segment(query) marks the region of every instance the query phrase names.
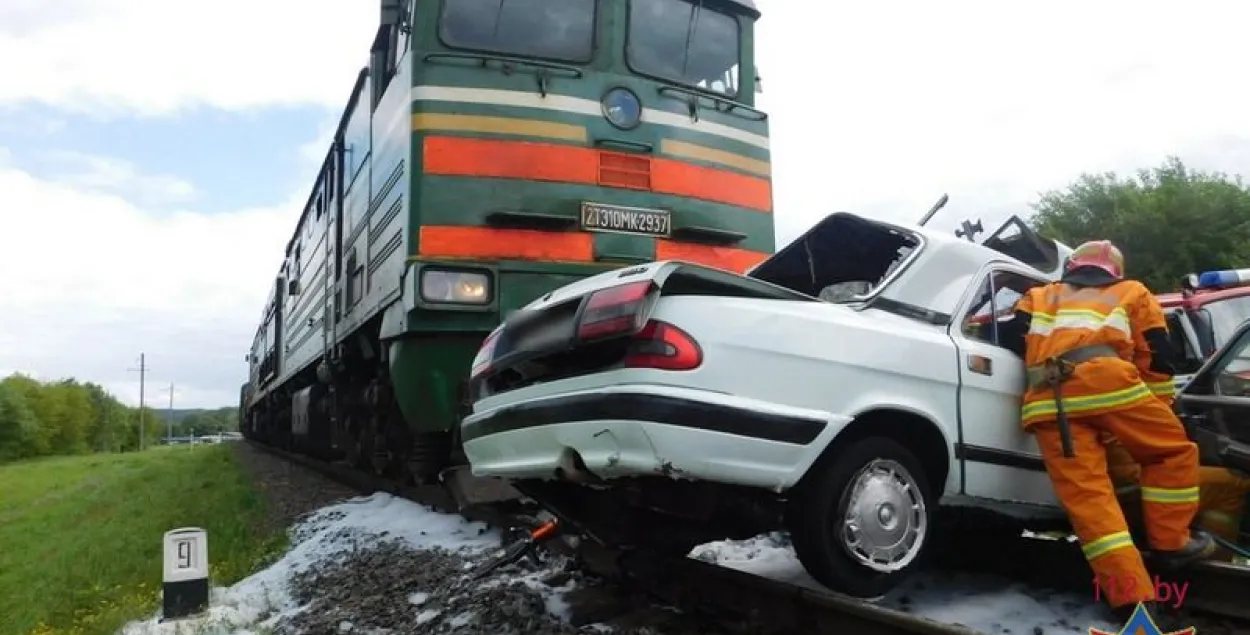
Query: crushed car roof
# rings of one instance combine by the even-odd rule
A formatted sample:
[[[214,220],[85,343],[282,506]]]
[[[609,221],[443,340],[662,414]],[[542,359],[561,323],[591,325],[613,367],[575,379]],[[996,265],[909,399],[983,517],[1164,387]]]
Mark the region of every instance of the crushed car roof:
[[[881,286],[867,295],[864,300],[879,296],[941,314],[950,314],[955,310],[976,275],[990,262],[1008,263],[1039,272],[1044,278],[1055,279],[1059,274],[1063,257],[1071,250],[1061,244],[1041,238],[1054,246],[1054,267],[1047,272],[1003,251],[918,225],[877,220],[849,212],[835,212],[819,221],[772,256],[749,271],[747,275],[797,290],[849,280],[876,278],[893,261],[899,261],[884,278],[874,281]],[[816,271],[815,261],[824,260],[822,256],[838,258],[839,271],[823,277]],[[910,241],[908,235],[919,237],[922,243],[915,251],[900,258],[898,249]],[[888,230],[874,235],[849,235],[855,225]],[[815,296],[817,292],[808,288],[804,293]],[[1032,233],[1021,222],[1024,233]],[[1030,248],[1034,243],[1017,243]],[[1018,219],[1012,218],[1003,227]]]

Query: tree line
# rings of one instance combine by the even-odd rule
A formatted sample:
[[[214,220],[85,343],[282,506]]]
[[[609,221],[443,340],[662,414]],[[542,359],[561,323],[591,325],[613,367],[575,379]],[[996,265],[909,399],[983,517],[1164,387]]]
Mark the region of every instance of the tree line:
[[[1044,192],[1033,206],[1032,224],[1040,233],[1074,247],[1085,240],[1110,239],[1124,252],[1126,275],[1144,282],[1154,293],[1176,291],[1183,275],[1209,270],[1250,268],[1250,190],[1239,176],[1190,169],[1178,157],[1168,157],[1159,167],[1140,170],[1129,178],[1112,173],[1084,174],[1065,188]]]
[[[238,408],[233,406],[210,410],[189,410],[174,411],[171,417],[169,413],[162,413],[167,425],[172,424],[173,436],[199,436],[216,434],[220,432],[237,431],[238,427]]]
[[[157,445],[167,432],[166,420],[158,411],[145,407],[143,411],[123,404],[97,384],[70,379],[44,382],[16,373],[0,380],[0,463],[43,456],[133,451],[139,449],[141,433],[146,447]],[[174,434],[182,437],[189,429],[198,434],[237,429],[233,407],[220,410],[189,413],[178,422]],[[144,424],[141,432],[140,413]]]

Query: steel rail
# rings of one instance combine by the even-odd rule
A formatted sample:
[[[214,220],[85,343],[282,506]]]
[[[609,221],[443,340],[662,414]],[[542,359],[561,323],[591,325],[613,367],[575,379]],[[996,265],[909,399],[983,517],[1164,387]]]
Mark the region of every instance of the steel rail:
[[[640,591],[728,630],[766,635],[983,635],[978,631],[956,624],[947,624],[861,601],[838,593],[786,583],[689,558],[668,556],[644,551],[609,549],[585,539],[571,543],[555,540],[550,543],[558,552],[574,555],[587,572]],[[521,520],[512,512],[485,508],[466,513],[457,510],[453,498],[439,487],[403,485],[389,479],[251,441],[244,441],[259,449],[320,474],[364,495],[380,490],[442,511],[505,528]]]

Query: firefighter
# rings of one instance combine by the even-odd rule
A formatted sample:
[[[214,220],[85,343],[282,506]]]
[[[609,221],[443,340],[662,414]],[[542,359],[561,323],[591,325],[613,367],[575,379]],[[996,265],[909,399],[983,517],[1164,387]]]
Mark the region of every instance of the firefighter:
[[[1175,380],[1171,367],[1171,363],[1166,364],[1167,370],[1161,371],[1158,364],[1152,365],[1152,359],[1156,354],[1153,350],[1150,342],[1136,342],[1139,346],[1134,355],[1134,363],[1137,367],[1142,380],[1150,391],[1154,395],[1164,402],[1167,407],[1172,408],[1176,396]],[[1168,346],[1168,354],[1174,355],[1174,348],[1170,347],[1171,339],[1165,339]],[[1166,322],[1163,327],[1166,336]]]
[[[1197,516],[1197,524],[1205,530],[1234,544],[1241,544],[1240,536],[1246,501],[1250,493],[1250,479],[1223,467],[1199,466],[1200,501]],[[1122,503],[1138,507],[1140,502],[1140,490],[1139,483],[1141,468],[1119,441],[1110,435],[1105,435],[1102,440],[1106,448],[1108,470]],[[1234,555],[1230,550],[1219,548],[1213,555],[1213,559],[1231,561]]]
[[[1240,530],[1247,498],[1250,494],[1250,479],[1223,467],[1199,466],[1199,486],[1200,500],[1196,518],[1197,524],[1205,530],[1234,544],[1240,543]],[[1140,478],[1141,468],[1128,451],[1114,436],[1103,432],[1101,439],[1107,451],[1108,471],[1122,501],[1133,505],[1136,511],[1140,511]],[[1142,378],[1153,394],[1171,409],[1175,402],[1175,386],[1173,375],[1156,372],[1149,368],[1149,348],[1138,353],[1137,361]],[[1213,555],[1214,559],[1231,561],[1234,553],[1219,547]]]
[[[1118,618],[1126,618],[1139,602],[1154,603],[1154,587],[1128,529],[1109,474],[1100,433],[1116,436],[1141,467],[1141,488],[1147,537],[1153,552],[1164,562],[1176,567],[1210,556],[1215,546],[1209,535],[1189,529],[1198,507],[1198,451],[1173,411],[1152,393],[1142,379],[1140,365],[1161,375],[1172,375],[1172,356],[1164,315],[1156,299],[1140,282],[1123,278],[1123,255],[1109,240],[1083,243],[1068,258],[1060,281],[1030,289],[1017,303],[1007,339],[1025,360],[1028,381],[1021,411],[1022,426],[1034,433],[1056,493],[1067,512],[1097,580],[1105,581],[1105,597]]]

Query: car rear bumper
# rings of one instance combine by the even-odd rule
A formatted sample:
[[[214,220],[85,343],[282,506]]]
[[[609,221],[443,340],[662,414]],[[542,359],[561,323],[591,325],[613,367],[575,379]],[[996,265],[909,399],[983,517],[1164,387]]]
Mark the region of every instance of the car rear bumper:
[[[798,474],[817,455],[828,430],[843,422],[826,412],[785,406],[710,391],[649,384],[618,385],[559,394],[502,406],[465,417],[461,430],[466,454],[475,475],[519,479],[552,479],[580,467],[601,479],[659,475],[781,490],[792,486]]]

